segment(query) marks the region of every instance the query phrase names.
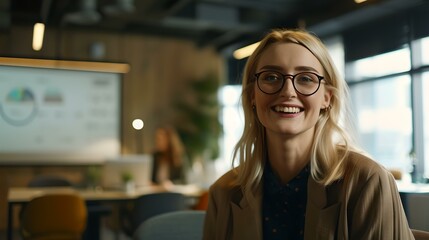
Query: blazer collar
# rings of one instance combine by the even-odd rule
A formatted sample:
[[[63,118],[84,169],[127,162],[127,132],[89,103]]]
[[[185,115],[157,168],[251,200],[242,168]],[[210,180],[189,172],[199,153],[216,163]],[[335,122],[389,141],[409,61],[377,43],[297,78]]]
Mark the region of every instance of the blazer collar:
[[[311,177],[309,177],[308,185],[308,189],[305,225],[304,238],[305,240],[324,239],[334,239],[336,234],[341,203],[339,202],[341,191],[341,182],[336,182],[328,186],[325,186],[317,182]]]
[[[304,238],[307,239],[330,239],[334,236],[338,218],[339,209],[341,204],[338,202],[339,198],[341,184],[335,183],[327,187],[317,182],[310,176],[308,182],[308,195]],[[249,239],[262,240],[262,183],[260,183],[255,192],[246,191],[239,186],[232,195],[231,206],[233,223],[232,230],[234,228],[233,239]]]
[[[260,184],[255,191],[245,191],[244,189],[240,188],[234,193],[231,201],[232,215],[234,229],[240,229],[240,231],[236,231],[233,235],[233,239],[256,239],[254,240],[262,239],[262,216],[261,212],[262,200],[262,184]]]

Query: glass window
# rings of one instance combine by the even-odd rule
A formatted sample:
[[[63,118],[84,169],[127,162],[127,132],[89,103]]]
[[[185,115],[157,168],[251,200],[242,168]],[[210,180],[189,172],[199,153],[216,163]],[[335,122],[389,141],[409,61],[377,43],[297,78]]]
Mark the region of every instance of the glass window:
[[[429,53],[429,36],[425,38],[421,39],[421,47],[422,45],[421,53],[426,53],[426,54],[421,54],[422,56],[422,64],[425,65],[429,65],[429,54],[428,55],[427,53]]]
[[[357,124],[360,144],[374,159],[386,167],[399,169],[405,172],[409,172],[409,153],[411,149],[412,141],[412,121],[410,91],[410,85],[411,81],[408,75],[375,81],[363,82],[352,86],[351,91],[352,101]]]
[[[409,71],[411,67],[410,52],[409,48],[405,48],[398,50],[375,56],[358,60],[352,63],[348,63],[346,69],[346,75],[349,81],[358,81],[364,79],[378,77],[390,74],[399,73]]]
[[[222,112],[221,121],[223,125],[223,138],[221,141],[221,156],[223,160],[218,164],[222,165],[221,170],[226,170],[230,168],[232,163],[232,156],[233,150],[240,137],[241,137],[244,126],[244,116],[242,108],[240,99],[241,95],[241,85],[228,85],[221,88],[220,93],[220,99],[222,106]]]
[[[344,48],[342,38],[338,36],[336,36],[325,40],[324,43],[326,46],[332,58],[337,69],[343,78],[344,78]]]
[[[429,97],[426,91],[426,94],[424,90],[428,91],[429,89],[429,72],[426,72],[422,74],[422,83],[423,87],[422,88],[423,92],[422,96],[423,100],[423,116],[424,136],[424,150],[426,150],[426,152],[424,152],[425,171],[425,177],[429,177]]]

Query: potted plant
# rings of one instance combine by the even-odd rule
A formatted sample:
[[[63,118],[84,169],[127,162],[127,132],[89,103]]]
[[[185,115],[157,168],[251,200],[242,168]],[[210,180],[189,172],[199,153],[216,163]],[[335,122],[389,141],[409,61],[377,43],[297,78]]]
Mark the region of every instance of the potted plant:
[[[135,184],[134,181],[133,176],[130,172],[126,171],[123,171],[121,175],[122,181],[124,185],[124,190],[128,193],[134,192],[135,188]]]
[[[210,73],[201,78],[191,81],[187,92],[181,95],[182,97],[176,101],[176,108],[179,112],[177,114],[178,118],[176,127],[181,138],[184,144],[189,161],[189,166],[193,167],[195,164],[202,165],[204,169],[206,160],[214,160],[218,158],[220,153],[219,139],[222,133],[222,126],[219,117],[220,105],[218,97],[218,92],[220,85],[219,79],[215,73]]]

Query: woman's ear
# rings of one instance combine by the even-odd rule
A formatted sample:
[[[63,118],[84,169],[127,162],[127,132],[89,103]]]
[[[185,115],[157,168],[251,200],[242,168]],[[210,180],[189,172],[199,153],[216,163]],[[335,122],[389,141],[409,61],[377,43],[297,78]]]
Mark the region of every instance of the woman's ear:
[[[330,107],[331,106],[331,102],[332,92],[328,90],[325,90],[324,95],[324,100],[322,106],[323,109],[326,109]]]

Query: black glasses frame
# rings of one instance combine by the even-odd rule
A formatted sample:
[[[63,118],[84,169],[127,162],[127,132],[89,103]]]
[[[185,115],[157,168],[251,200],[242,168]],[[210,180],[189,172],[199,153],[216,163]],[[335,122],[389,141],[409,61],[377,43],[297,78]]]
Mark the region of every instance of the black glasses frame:
[[[286,81],[286,78],[290,78],[292,81],[293,86],[296,92],[304,96],[310,96],[314,94],[319,90],[320,86],[322,80],[324,80],[324,77],[317,74],[313,72],[300,72],[296,74],[283,74],[277,71],[269,70],[266,70],[259,72],[254,75],[256,78],[257,85],[260,90],[264,93],[269,95],[273,95],[276,94],[282,90]],[[295,78],[298,74],[299,75],[304,73],[309,73],[315,75],[319,81],[318,84],[318,85],[315,91],[309,94],[305,94],[298,91],[295,85]],[[280,89],[272,93],[268,93],[263,90],[262,89],[259,84],[259,77],[262,73],[266,73],[264,72],[271,72],[279,74],[281,77],[282,75],[282,83]]]

